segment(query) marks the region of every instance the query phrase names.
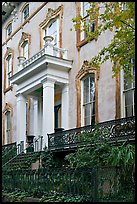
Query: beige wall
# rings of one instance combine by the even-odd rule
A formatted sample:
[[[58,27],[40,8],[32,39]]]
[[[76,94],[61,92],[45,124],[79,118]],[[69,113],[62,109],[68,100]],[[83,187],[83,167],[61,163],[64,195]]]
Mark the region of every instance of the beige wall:
[[[98,53],[98,51],[102,48],[108,43],[109,43],[112,37],[112,33],[108,32],[100,37],[97,41],[93,40],[92,42],[82,46],[79,52],[76,47],[76,33],[74,29],[70,30],[73,27],[72,18],[76,16],[76,2],[48,2],[39,12],[14,35],[12,39],[7,42],[3,47],[3,56],[6,51],[6,47],[11,47],[14,51],[14,74],[17,68],[18,62],[17,57],[19,56],[18,49],[18,44],[21,38],[22,31],[28,33],[31,35],[30,56],[32,56],[40,50],[40,39],[39,24],[45,19],[48,9],[48,8],[57,9],[60,5],[64,5],[62,32],[62,47],[68,50],[68,59],[73,60],[73,65],[72,69],[69,74],[70,78],[69,79],[70,84],[69,85],[69,89],[70,93],[69,98],[69,124],[70,128],[76,127],[77,111],[76,85],[75,80],[76,76],[82,65],[84,60],[89,60]],[[115,79],[116,78],[112,79],[111,63],[107,62],[101,66],[100,72],[100,76],[98,84],[98,100],[99,122],[115,118]],[[4,108],[5,103],[10,101],[13,105],[14,109],[13,113],[13,135],[15,138],[16,132],[16,99],[15,94],[16,88],[15,85],[12,92],[10,91],[3,95],[3,99],[2,108]],[[21,15],[20,11],[24,3],[19,6],[18,13],[18,19],[13,24],[13,29],[16,30],[21,24]],[[30,13],[33,13],[43,2],[30,2]],[[5,43],[5,27],[11,18],[11,16],[2,26],[2,42]]]

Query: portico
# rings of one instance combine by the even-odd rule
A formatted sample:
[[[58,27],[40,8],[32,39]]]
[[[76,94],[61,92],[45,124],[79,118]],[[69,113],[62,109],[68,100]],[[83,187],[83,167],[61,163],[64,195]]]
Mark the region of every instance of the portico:
[[[30,122],[33,124],[33,131],[30,133],[37,137],[42,134],[44,140],[43,144],[48,147],[48,139],[47,134],[54,133],[55,125],[55,114],[54,110],[56,101],[54,96],[59,96],[58,104],[60,104],[61,109],[60,116],[60,120],[61,127],[65,129],[65,130],[69,128],[69,111],[68,113],[69,107],[69,87],[68,89],[69,81],[69,71],[72,67],[72,61],[49,55],[44,52],[40,51],[37,55],[34,61],[34,56],[22,63],[22,68],[16,73],[11,77],[11,83],[17,85],[16,98],[17,96],[17,143],[20,143],[20,141],[24,141],[24,145],[26,142],[26,99],[29,95],[33,100],[33,121]]]

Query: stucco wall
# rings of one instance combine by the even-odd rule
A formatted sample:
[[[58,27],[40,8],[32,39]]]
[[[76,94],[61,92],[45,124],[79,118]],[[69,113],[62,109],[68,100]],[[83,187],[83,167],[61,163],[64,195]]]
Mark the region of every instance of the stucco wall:
[[[30,56],[32,56],[40,50],[40,39],[39,24],[44,21],[48,10],[48,8],[56,9],[63,4],[64,8],[62,22],[62,47],[68,50],[68,59],[73,60],[73,65],[71,70],[69,74],[69,127],[72,128],[76,127],[77,113],[77,109],[76,86],[75,79],[78,72],[80,70],[84,60],[89,60],[98,53],[98,51],[110,42],[113,34],[111,32],[107,32],[100,37],[97,41],[94,40],[90,43],[85,44],[87,45],[82,46],[79,52],[76,46],[76,33],[74,29],[70,30],[73,27],[72,18],[76,16],[76,2],[48,2],[46,6],[45,6],[27,23],[14,35],[12,39],[7,42],[3,47],[3,55],[5,54],[7,46],[14,50],[14,74],[17,70],[18,62],[17,58],[19,55],[18,48],[18,44],[21,38],[22,32],[28,33],[31,35]],[[115,118],[115,79],[116,78],[112,79],[111,62],[108,61],[100,67],[100,76],[98,84],[98,100],[99,122]],[[13,118],[13,140],[15,140],[16,130],[16,97],[14,96],[16,91],[16,86],[14,86],[13,92],[9,91],[4,95],[2,90],[2,94],[3,99],[2,108],[4,108],[5,103],[10,101],[13,105],[13,113],[14,111]],[[20,11],[24,3],[19,6],[17,17],[18,15],[18,19],[13,23],[13,30],[17,29],[21,24],[21,15]],[[30,13],[36,10],[43,2],[30,2]],[[2,42],[6,41],[5,40],[5,27],[11,18],[11,16],[2,26]]]

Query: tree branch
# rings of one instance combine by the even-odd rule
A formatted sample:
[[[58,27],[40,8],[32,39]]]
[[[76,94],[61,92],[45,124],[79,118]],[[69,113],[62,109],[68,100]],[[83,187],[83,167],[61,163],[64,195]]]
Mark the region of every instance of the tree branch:
[[[134,30],[136,29],[122,20],[120,20],[121,22],[125,24],[129,27],[130,27]]]

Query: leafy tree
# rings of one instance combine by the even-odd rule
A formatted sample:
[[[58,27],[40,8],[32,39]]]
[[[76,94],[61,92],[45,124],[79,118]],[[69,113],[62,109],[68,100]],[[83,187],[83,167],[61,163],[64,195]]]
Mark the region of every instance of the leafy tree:
[[[92,58],[90,64],[99,69],[100,65],[109,59],[113,62],[113,68],[112,66],[113,76],[111,77],[115,77],[118,72],[123,68],[125,76],[128,80],[132,80],[132,75],[131,70],[134,66],[132,61],[130,60],[134,58],[135,54],[135,2],[89,2],[90,4],[90,8],[91,9],[87,10],[87,15],[89,15],[89,20],[87,25],[87,22],[81,17],[83,16],[76,16],[78,17],[72,19],[74,23],[75,30],[79,29],[82,31],[86,31],[87,35],[87,40],[90,42],[93,38],[97,39],[101,34],[107,30],[109,30],[114,33],[113,38],[111,42],[108,46],[103,48],[96,56]],[[89,32],[89,26],[90,26],[92,22],[97,22],[98,20],[98,25],[95,31],[96,32]]]

